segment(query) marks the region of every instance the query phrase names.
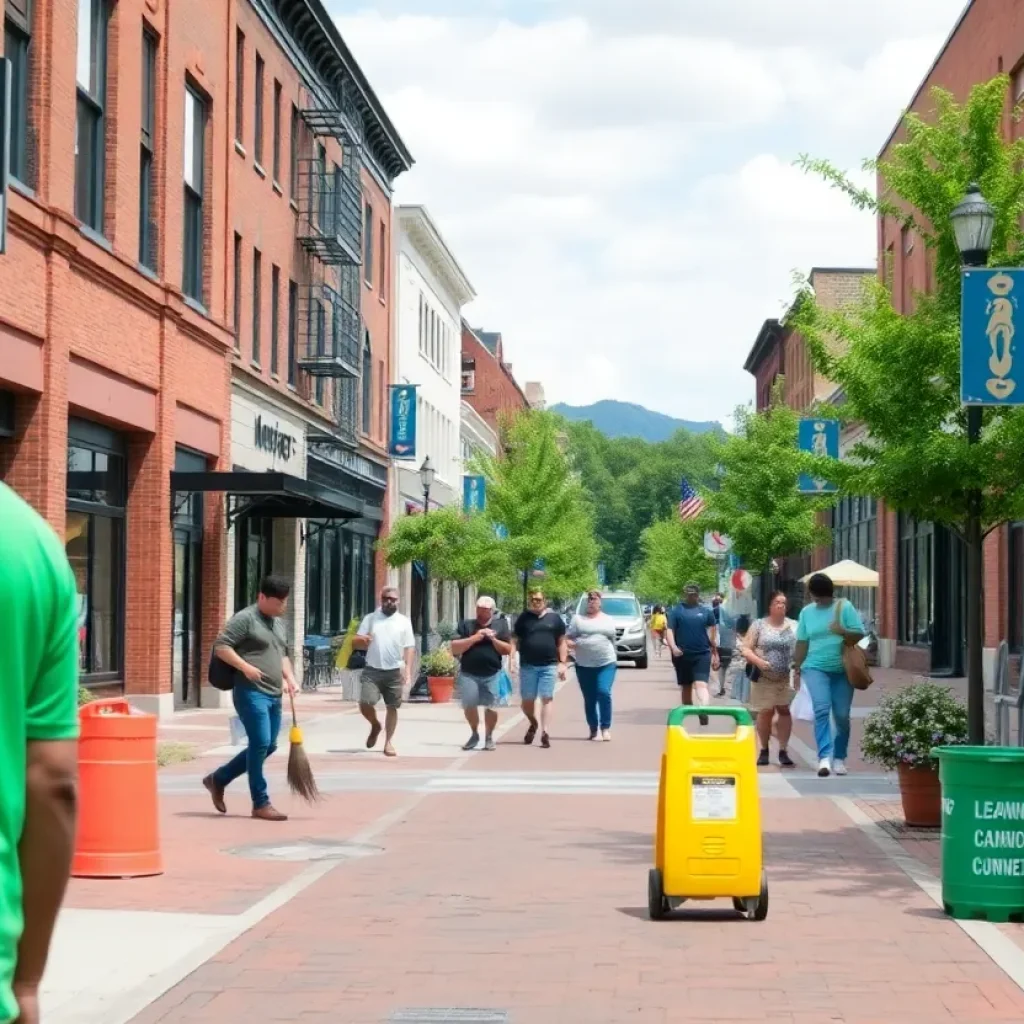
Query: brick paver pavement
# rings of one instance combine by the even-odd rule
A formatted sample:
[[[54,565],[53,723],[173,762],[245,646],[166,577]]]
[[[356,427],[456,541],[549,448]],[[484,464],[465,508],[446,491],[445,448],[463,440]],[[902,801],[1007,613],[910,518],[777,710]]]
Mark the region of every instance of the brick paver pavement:
[[[726,904],[689,905],[667,922],[646,919],[646,876],[651,859],[654,801],[650,795],[536,794],[488,791],[427,793],[374,838],[379,855],[346,861],[261,921],[135,1017],[135,1024],[242,1020],[380,1024],[401,1009],[455,1007],[506,1011],[512,1024],[750,1021],[865,1024],[1018,1021],[1024,1017],[1024,994],[955,923],[944,918],[924,894],[830,798],[827,781],[818,795],[764,801],[766,860],[771,886],[771,914],[761,925],[739,919]],[[504,780],[529,773],[655,771],[660,753],[665,716],[676,695],[664,665],[644,673],[623,669],[616,684],[616,719],[612,744],[586,743],[578,692],[572,679],[560,694],[552,750],[522,746],[520,724],[493,753],[476,753],[458,769]],[[388,794],[337,794],[302,826],[302,834],[354,834],[375,804],[382,815],[398,806]],[[203,842],[228,845],[254,827],[240,818],[220,841],[204,831]],[[344,805],[352,801],[353,826],[344,824]],[[196,871],[202,872],[205,853],[196,852]]]

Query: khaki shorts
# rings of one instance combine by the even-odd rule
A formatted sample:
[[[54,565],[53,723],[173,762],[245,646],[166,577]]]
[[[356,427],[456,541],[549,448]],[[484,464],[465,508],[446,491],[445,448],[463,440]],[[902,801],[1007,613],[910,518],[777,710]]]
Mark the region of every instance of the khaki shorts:
[[[362,669],[360,703],[375,707],[382,698],[387,708],[399,708],[403,702],[402,669],[384,670],[368,666]]]
[[[748,703],[749,709],[754,712],[766,711],[778,707],[788,707],[794,696],[794,691],[790,688],[788,674],[778,675],[763,672],[759,679],[750,682],[750,695]]]

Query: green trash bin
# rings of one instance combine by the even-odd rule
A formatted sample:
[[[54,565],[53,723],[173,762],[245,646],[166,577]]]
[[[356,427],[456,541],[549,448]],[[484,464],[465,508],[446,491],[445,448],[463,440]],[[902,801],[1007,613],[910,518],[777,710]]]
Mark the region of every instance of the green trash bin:
[[[1024,748],[952,746],[936,748],[933,752],[939,759],[942,794],[942,896],[945,912],[957,919],[979,919],[993,922],[1024,921]]]

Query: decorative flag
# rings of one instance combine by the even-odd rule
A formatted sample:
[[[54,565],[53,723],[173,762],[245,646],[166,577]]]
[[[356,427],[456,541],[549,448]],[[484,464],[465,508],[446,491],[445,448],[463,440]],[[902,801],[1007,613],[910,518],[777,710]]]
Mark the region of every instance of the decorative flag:
[[[705,507],[705,503],[699,494],[685,478],[681,479],[681,499],[679,505],[679,518],[684,521],[695,518],[701,514]]]

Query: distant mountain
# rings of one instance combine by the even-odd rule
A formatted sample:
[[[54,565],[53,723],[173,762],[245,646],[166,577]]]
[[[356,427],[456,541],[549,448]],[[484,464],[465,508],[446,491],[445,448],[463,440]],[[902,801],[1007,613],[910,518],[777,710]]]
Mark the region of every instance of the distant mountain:
[[[701,422],[678,419],[645,408],[639,405],[612,400],[603,400],[590,405],[577,407],[561,403],[551,406],[551,410],[571,421],[591,421],[595,428],[610,438],[635,437],[654,443],[666,440],[679,430],[684,430],[694,433],[721,432],[723,427],[717,422]]]

